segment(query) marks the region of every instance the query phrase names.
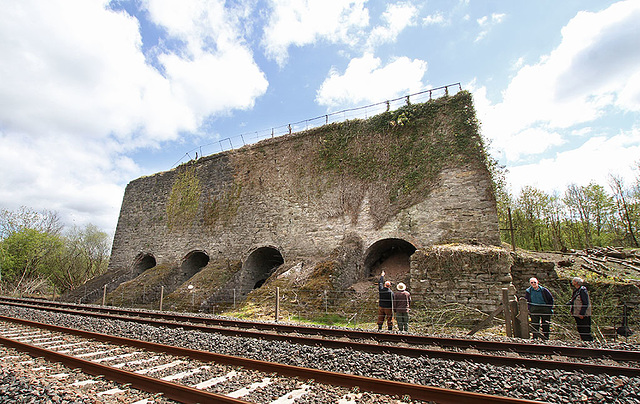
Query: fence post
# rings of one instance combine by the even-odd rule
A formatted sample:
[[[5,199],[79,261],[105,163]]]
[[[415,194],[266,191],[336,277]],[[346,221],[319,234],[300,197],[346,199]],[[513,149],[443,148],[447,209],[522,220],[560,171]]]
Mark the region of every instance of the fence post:
[[[520,330],[520,324],[518,320],[518,300],[516,296],[513,300],[509,300],[510,311],[512,328],[512,336],[517,337],[521,337]]]
[[[511,322],[510,304],[509,303],[508,288],[502,288],[502,301],[504,309],[505,327],[507,337],[513,337],[513,330]]]
[[[512,218],[511,211],[510,207],[508,207],[508,212],[509,228],[511,241],[512,247],[512,251],[516,251],[515,239],[514,230],[512,222]]]
[[[327,290],[324,290],[324,296],[325,310],[325,314],[328,314],[328,303]]]
[[[276,287],[276,296],[275,315],[275,322],[278,322],[279,316],[279,287]]]
[[[161,286],[160,302],[159,305],[159,311],[162,311],[163,309],[163,300],[164,290],[164,286]]]
[[[519,313],[518,315],[519,319],[520,327],[521,338],[528,339],[530,335],[529,332],[529,324],[528,307],[528,303],[525,298],[520,298],[518,302],[519,309]]]
[[[106,298],[106,292],[107,286],[106,283],[103,287],[102,305],[103,306],[105,306]]]

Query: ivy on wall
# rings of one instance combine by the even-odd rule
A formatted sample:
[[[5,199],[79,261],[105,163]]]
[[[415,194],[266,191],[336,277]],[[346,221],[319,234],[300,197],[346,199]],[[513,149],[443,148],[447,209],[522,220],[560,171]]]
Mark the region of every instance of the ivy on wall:
[[[201,192],[200,183],[196,170],[195,165],[189,164],[180,167],[180,171],[177,173],[167,204],[167,226],[170,232],[180,228],[188,227],[193,221],[196,215]]]
[[[318,165],[323,171],[350,180],[345,182],[369,184],[378,195],[382,194],[386,202],[386,213],[381,205],[376,208],[379,227],[396,211],[424,198],[434,186],[440,172],[445,168],[472,163],[486,164],[486,156],[470,93],[463,91],[451,97],[446,96],[424,103],[407,105],[395,111],[386,112],[365,120],[354,120],[328,127],[322,139],[318,156]],[[348,205],[358,207],[360,201]]]

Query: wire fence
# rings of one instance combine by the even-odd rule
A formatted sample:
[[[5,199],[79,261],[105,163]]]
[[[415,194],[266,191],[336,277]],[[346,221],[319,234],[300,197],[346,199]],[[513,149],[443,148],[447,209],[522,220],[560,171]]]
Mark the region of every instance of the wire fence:
[[[353,290],[315,290],[293,289],[265,290],[246,290],[234,289],[228,295],[233,298],[213,299],[207,291],[194,289],[187,291],[178,298],[170,295],[163,301],[163,309],[167,311],[193,312],[270,321],[279,321],[295,323],[309,323],[350,327],[365,329],[377,329],[376,323],[378,311],[377,287],[365,293],[359,293]],[[412,293],[409,327],[411,331],[441,334],[465,334],[489,315],[473,304],[452,302],[452,300],[473,302],[487,297],[483,295],[470,293],[458,293],[453,300],[450,296],[437,296],[427,293]],[[608,341],[620,339],[636,341],[638,337],[634,331],[640,328],[640,312],[625,307],[621,301],[611,301],[609,304],[592,304],[592,334],[595,340]],[[575,322],[567,304],[556,304],[551,319],[550,340],[580,340]],[[118,307],[157,309],[159,305],[158,297],[152,293],[146,294],[146,300],[128,300],[123,292],[120,296],[111,294],[105,304]],[[494,333],[504,333],[505,325],[504,316],[498,315],[486,326]],[[631,331],[632,335],[617,332],[624,325]],[[500,304],[500,296],[495,296],[496,307]],[[593,296],[595,302],[599,296]]]
[[[332,123],[343,122],[352,119],[365,119],[384,112],[396,110],[411,103],[422,103],[438,97],[454,94],[462,90],[460,82],[426,90],[390,100],[355,108],[338,111],[312,118],[267,129],[252,132],[248,132],[214,141],[194,148],[185,153],[180,159],[173,164],[172,168],[187,161],[201,157],[235,149],[264,140],[315,128]]]

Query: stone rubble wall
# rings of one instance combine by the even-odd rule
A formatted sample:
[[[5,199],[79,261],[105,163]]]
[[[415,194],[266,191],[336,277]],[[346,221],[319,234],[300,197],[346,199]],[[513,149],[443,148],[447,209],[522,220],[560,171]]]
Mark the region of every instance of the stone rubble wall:
[[[460,244],[432,246],[415,252],[411,260],[412,292],[423,296],[426,304],[436,307],[449,303],[456,303],[485,312],[491,312],[501,304],[502,288],[508,288],[511,296],[516,293],[512,283],[511,269],[513,259],[507,250],[496,246],[479,246]]]
[[[341,281],[334,286],[345,288],[369,275],[363,267],[368,249],[379,240],[398,239],[411,243],[422,255],[435,245],[453,243],[500,246],[496,205],[490,175],[478,148],[469,151],[470,156],[442,156],[447,162],[424,193],[413,194],[404,205],[394,202],[382,180],[368,184],[343,171],[323,171],[319,158],[326,130],[335,130],[335,126],[323,127],[260,142],[254,145],[194,160],[171,170],[131,181],[126,188],[112,249],[109,271],[113,273],[131,268],[140,256],[151,255],[158,264],[178,267],[191,251],[203,251],[212,261],[227,260],[246,261],[250,253],[264,246],[278,250],[286,265],[327,259],[334,251],[341,251],[352,267],[340,276]],[[490,268],[473,253],[466,259],[475,280],[438,280],[427,266],[412,266],[412,283],[418,288],[426,278],[428,288],[444,291],[446,287],[465,289],[484,284],[488,293],[510,282],[508,258],[495,252]],[[426,130],[438,132],[423,137],[453,144],[461,141],[454,125],[441,113],[432,118],[443,122],[426,128],[417,123],[410,128],[398,129],[418,140]],[[192,182],[183,192],[194,195],[195,201],[182,200],[173,206],[183,206],[183,221],[169,216],[177,183],[188,174]],[[342,251],[348,245],[357,246],[358,251]],[[491,305],[488,299],[479,303],[482,307]],[[473,144],[483,142],[478,135]]]

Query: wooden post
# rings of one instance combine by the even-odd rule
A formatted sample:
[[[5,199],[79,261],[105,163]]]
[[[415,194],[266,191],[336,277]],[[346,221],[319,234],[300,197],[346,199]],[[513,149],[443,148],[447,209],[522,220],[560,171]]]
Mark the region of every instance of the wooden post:
[[[163,300],[164,290],[164,286],[161,286],[160,302],[159,305],[159,311],[162,311],[163,309]]]
[[[520,332],[520,325],[518,319],[518,297],[513,295],[514,299],[509,301],[511,318],[512,330],[514,337],[521,337]]]
[[[275,314],[275,322],[278,322],[279,318],[279,287],[276,287],[276,295]]]
[[[507,337],[513,337],[513,330],[511,321],[511,317],[508,290],[507,288],[502,288],[502,303],[504,308],[505,328]]]
[[[509,228],[511,239],[512,249],[515,253],[516,250],[515,239],[514,233],[514,230],[512,222],[512,219],[511,210],[509,206],[508,209]]]
[[[519,313],[518,318],[519,316],[520,330],[521,338],[529,339],[530,335],[529,330],[528,303],[524,297],[523,297],[518,300]]]
[[[106,294],[107,286],[106,283],[103,287],[102,305],[103,306],[105,306],[106,300]]]

